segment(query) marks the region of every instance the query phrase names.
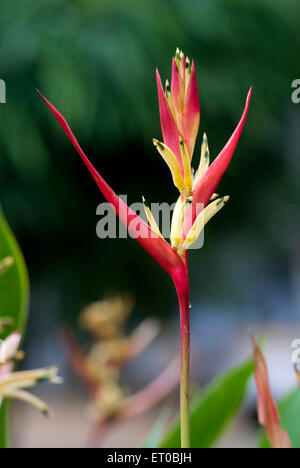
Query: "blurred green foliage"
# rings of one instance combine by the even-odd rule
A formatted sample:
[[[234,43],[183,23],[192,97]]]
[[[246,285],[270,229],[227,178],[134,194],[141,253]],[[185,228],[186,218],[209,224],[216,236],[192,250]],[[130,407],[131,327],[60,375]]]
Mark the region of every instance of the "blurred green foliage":
[[[292,150],[300,148],[290,129],[300,111],[291,102],[291,81],[299,76],[300,13],[298,0],[151,0],[2,0],[0,23],[0,76],[7,84],[7,103],[0,108],[0,174],[1,200],[24,249],[31,271],[34,289],[45,284],[60,297],[60,310],[69,316],[77,314],[80,307],[110,290],[128,290],[136,294],[141,313],[166,314],[176,299],[168,279],[133,240],[97,240],[95,233],[97,204],[103,200],[71,146],[37,95],[35,88],[39,88],[65,115],[87,153],[106,179],[119,194],[128,194],[129,202],[138,201],[144,194],[149,202],[174,201],[176,197],[167,169],[152,147],[151,138],[160,136],[154,68],[159,67],[162,77],[170,76],[171,57],[177,45],[196,61],[201,105],[201,132],[207,131],[213,158],[227,141],[240,116],[248,88],[253,84],[254,94],[245,130],[230,168],[220,187],[220,193],[232,195],[231,202],[206,230],[205,248],[191,254],[192,298],[211,298],[234,302],[255,300],[253,291],[269,273],[271,282],[279,277],[286,281],[291,255],[297,247],[291,233],[299,234],[299,224],[291,214],[299,198],[300,157]],[[40,315],[45,307],[46,295],[35,306]],[[256,288],[257,302],[265,291]],[[289,233],[280,230],[289,223]]]

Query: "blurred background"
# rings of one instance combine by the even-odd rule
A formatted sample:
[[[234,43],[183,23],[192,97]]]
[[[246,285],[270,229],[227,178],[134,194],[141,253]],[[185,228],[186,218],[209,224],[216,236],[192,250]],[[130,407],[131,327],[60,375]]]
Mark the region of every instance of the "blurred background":
[[[7,103],[0,108],[0,197],[4,212],[21,245],[28,265],[31,281],[31,310],[25,347],[27,354],[26,367],[58,363],[65,378],[65,387],[43,389],[59,418],[48,427],[30,408],[17,407],[27,423],[26,435],[16,428],[16,439],[20,446],[63,444],[57,427],[73,427],[66,444],[84,445],[88,423],[84,415],[85,393],[67,363],[58,333],[61,324],[68,323],[82,346],[88,350],[89,338],[78,328],[78,315],[84,307],[108,294],[127,292],[135,297],[136,305],[129,324],[129,330],[148,316],[155,317],[162,322],[162,334],[130,372],[130,385],[137,388],[149,381],[178,352],[178,316],[176,296],[169,278],[134,240],[97,239],[96,234],[96,206],[104,200],[71,145],[36,93],[37,87],[63,112],[87,154],[100,172],[118,194],[127,194],[129,203],[140,201],[143,194],[149,203],[174,202],[177,195],[166,166],[152,145],[152,137],[161,138],[154,68],[159,68],[163,80],[171,75],[171,58],[177,46],[196,62],[201,108],[200,135],[195,153],[195,165],[198,161],[202,132],[207,132],[212,158],[216,156],[228,139],[240,117],[249,87],[253,85],[253,97],[245,128],[231,165],[218,190],[222,194],[231,194],[230,202],[206,228],[204,248],[192,252],[190,259],[193,343],[195,356],[194,379],[201,384],[250,352],[248,325],[268,337],[267,348],[277,393],[281,394],[293,381],[290,356],[292,339],[300,338],[299,315],[300,254],[298,242],[300,231],[300,111],[300,105],[291,103],[292,81],[299,77],[300,10],[298,0],[151,0],[2,0],[0,23],[0,76],[7,84]],[[143,420],[146,434],[152,422]]]

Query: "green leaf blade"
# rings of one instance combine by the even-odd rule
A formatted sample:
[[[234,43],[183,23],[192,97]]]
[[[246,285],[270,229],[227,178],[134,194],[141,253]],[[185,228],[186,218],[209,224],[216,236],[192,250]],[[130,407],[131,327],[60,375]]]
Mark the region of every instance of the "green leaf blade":
[[[27,319],[29,299],[29,283],[27,270],[23,256],[15,238],[10,229],[2,213],[0,213],[0,259],[10,256],[14,258],[14,263],[11,267],[0,279],[0,316],[11,316],[14,320],[13,330],[19,330],[23,333]]]

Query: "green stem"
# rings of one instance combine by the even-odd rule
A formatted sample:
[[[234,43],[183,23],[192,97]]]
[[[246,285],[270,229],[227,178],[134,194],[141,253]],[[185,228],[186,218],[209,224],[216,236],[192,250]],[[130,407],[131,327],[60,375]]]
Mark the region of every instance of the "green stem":
[[[181,274],[174,278],[174,282],[176,287],[179,302],[180,310],[181,343],[181,365],[180,388],[180,412],[181,434],[181,448],[190,448],[190,412],[189,405],[190,393],[189,388],[190,382],[190,316],[189,293],[189,282],[187,269],[184,274]]]
[[[189,397],[190,363],[190,331],[183,330],[181,345],[181,372],[180,395],[180,402],[181,424],[181,448],[190,448],[190,420]]]

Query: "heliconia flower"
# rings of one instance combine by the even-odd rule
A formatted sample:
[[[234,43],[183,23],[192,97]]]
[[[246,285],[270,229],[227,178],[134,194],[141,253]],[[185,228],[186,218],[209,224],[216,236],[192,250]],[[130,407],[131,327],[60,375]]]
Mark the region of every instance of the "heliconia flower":
[[[253,338],[252,339],[254,354],[255,376],[258,394],[258,416],[259,422],[266,430],[270,443],[273,448],[292,448],[292,446],[288,434],[280,426],[280,418],[277,407],[272,395],[269,382],[268,368],[264,357],[260,349]]]
[[[144,200],[145,210],[149,224],[146,223],[119,198],[93,166],[83,151],[62,114],[39,92],[43,100],[58,121],[83,161],[105,198],[112,206],[131,234],[162,268],[166,270],[174,281],[180,305],[182,355],[181,384],[182,417],[185,421],[182,426],[186,428],[190,425],[187,420],[187,408],[189,360],[189,285],[187,261],[187,251],[197,239],[206,224],[226,203],[229,197],[218,197],[215,191],[233,155],[244,125],[250,101],[251,93],[250,89],[243,115],[236,129],[226,145],[214,162],[209,167],[209,152],[206,134],[204,135],[198,171],[193,175],[191,163],[200,121],[200,111],[195,66],[183,53],[177,50],[172,62],[172,73],[171,86],[167,80],[164,92],[158,69],[156,72],[160,115],[163,143],[154,138],[153,143],[169,167],[174,183],[180,194],[173,215],[171,229],[171,246],[163,237],[149,207]],[[184,429],[183,434],[182,447],[188,447],[189,441],[188,429]]]
[[[225,204],[229,200],[230,196],[224,196],[226,197],[218,198],[213,201],[208,205],[205,208],[202,212],[200,212],[192,226],[188,232],[178,251],[179,254],[183,254],[193,243],[195,243],[207,223]]]
[[[43,381],[48,381],[52,383],[61,383],[61,379],[57,375],[57,368],[53,367],[29,371],[19,372],[12,372],[14,363],[13,362],[17,354],[21,339],[21,334],[17,332],[14,332],[5,339],[1,346],[5,351],[5,358],[6,362],[0,365],[0,408],[4,398],[10,398],[21,400],[34,406],[46,416],[51,418],[52,414],[48,406],[41,400],[24,389],[30,388]]]

